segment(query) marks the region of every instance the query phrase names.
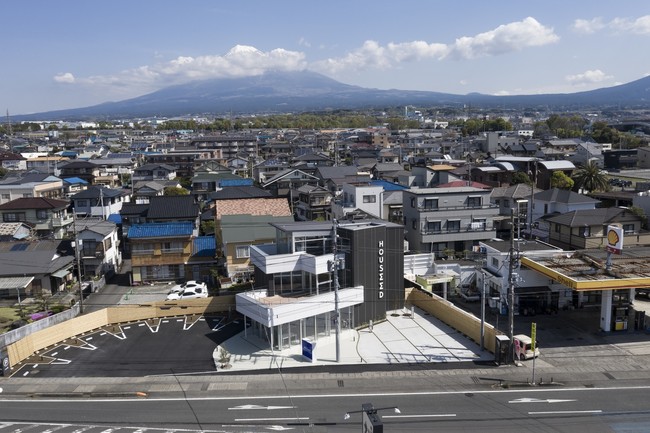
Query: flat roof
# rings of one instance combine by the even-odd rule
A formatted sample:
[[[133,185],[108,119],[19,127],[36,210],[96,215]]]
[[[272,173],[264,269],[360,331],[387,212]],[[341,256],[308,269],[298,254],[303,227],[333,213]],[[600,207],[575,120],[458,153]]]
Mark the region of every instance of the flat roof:
[[[520,263],[574,290],[581,291],[594,290],[598,291],[646,287],[650,287],[650,270],[647,265],[650,261],[650,248],[630,248],[623,249],[620,255],[612,254],[611,268],[606,270],[607,252],[602,250],[584,250],[573,252],[565,252],[545,257],[522,257]]]

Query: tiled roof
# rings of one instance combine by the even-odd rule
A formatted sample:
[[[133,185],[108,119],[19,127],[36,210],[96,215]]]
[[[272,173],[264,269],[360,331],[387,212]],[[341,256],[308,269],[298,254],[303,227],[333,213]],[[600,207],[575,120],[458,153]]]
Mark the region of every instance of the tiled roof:
[[[172,223],[148,223],[135,225],[129,228],[128,234],[128,238],[133,239],[149,238],[168,237],[172,237],[191,236],[193,232],[194,227],[191,222],[176,222]]]
[[[194,198],[190,195],[185,195],[183,196],[156,196],[150,198],[149,209],[147,216],[148,219],[183,219],[198,218],[199,214],[199,206],[194,202]]]
[[[285,198],[255,198],[255,199],[221,200],[216,203],[216,211],[215,213],[217,221],[221,219],[222,215],[261,215],[284,216],[288,216],[292,215],[288,202]]]
[[[66,208],[69,204],[69,202],[62,200],[40,197],[32,197],[28,198],[21,198],[15,199],[4,204],[0,205],[0,210],[11,210],[18,209],[16,210],[33,209],[61,209]]]
[[[263,198],[269,198],[273,197],[270,191],[254,186],[231,186],[211,193],[209,197],[213,200],[225,200],[240,199]]]
[[[107,198],[118,197],[124,194],[124,190],[95,186],[91,186],[84,190],[71,196],[72,199],[82,199],[101,198],[99,197]]]
[[[128,203],[123,203],[120,213],[121,216],[129,216],[133,215],[138,216],[146,216],[150,204]]]

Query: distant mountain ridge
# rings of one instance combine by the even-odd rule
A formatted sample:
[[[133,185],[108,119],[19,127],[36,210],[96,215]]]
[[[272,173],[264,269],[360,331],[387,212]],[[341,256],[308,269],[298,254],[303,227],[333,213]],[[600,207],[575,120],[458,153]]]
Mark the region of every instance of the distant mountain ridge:
[[[499,96],[474,93],[463,95],[426,91],[380,90],[344,84],[320,74],[308,71],[294,72],[268,72],[262,75],[242,78],[212,79],[171,86],[143,96],[116,102],[110,102],[88,107],[12,116],[16,120],[60,119],[64,120],[111,119],[149,117],[173,117],[185,115],[239,113],[273,113],[341,109],[382,108],[401,105],[434,106],[471,104],[478,107],[497,106],[507,108],[544,106],[570,108],[584,108],[610,106],[635,107],[650,107],[650,76],[626,84],[577,93]]]

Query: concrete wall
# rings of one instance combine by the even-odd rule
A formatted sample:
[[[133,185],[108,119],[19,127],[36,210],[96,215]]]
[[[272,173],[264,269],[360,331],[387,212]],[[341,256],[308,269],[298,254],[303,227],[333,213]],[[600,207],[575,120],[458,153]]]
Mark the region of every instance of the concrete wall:
[[[481,323],[480,319],[462,310],[451,303],[436,295],[427,293],[417,288],[406,288],[406,304],[411,304],[427,312],[468,337],[480,345]],[[494,353],[496,344],[495,337],[499,332],[491,325],[485,322],[484,345],[485,349]]]
[[[180,301],[167,301],[142,304],[125,305],[108,308],[73,318],[53,325],[33,332],[6,346],[6,351],[11,367],[23,361],[41,350],[60,343],[71,337],[82,335],[109,325],[173,316],[235,311],[235,295],[230,295],[200,299],[195,299]]]

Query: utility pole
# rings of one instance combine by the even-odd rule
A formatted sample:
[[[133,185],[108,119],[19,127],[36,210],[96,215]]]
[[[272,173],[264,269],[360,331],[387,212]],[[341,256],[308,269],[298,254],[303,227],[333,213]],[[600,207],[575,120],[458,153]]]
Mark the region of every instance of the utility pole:
[[[510,221],[511,225],[510,242],[508,279],[509,283],[508,288],[508,309],[509,321],[508,336],[510,340],[510,348],[508,358],[509,362],[514,362],[514,305],[515,297],[514,288],[515,277],[514,272],[516,259],[515,254],[514,225],[514,208],[512,208]]]
[[[332,237],[333,249],[333,259],[329,264],[334,286],[335,304],[335,326],[336,334],[335,332],[336,344],[336,362],[340,364],[341,358],[341,353],[340,336],[341,332],[339,302],[339,282],[338,278],[339,262],[337,255],[337,220],[333,219]]]
[[[81,265],[79,247],[78,233],[76,227],[76,213],[73,209],[73,230],[75,238],[75,255],[77,270],[77,275],[79,287],[78,291],[79,293],[79,305],[80,307],[79,314],[83,314],[83,297],[82,280]]]

